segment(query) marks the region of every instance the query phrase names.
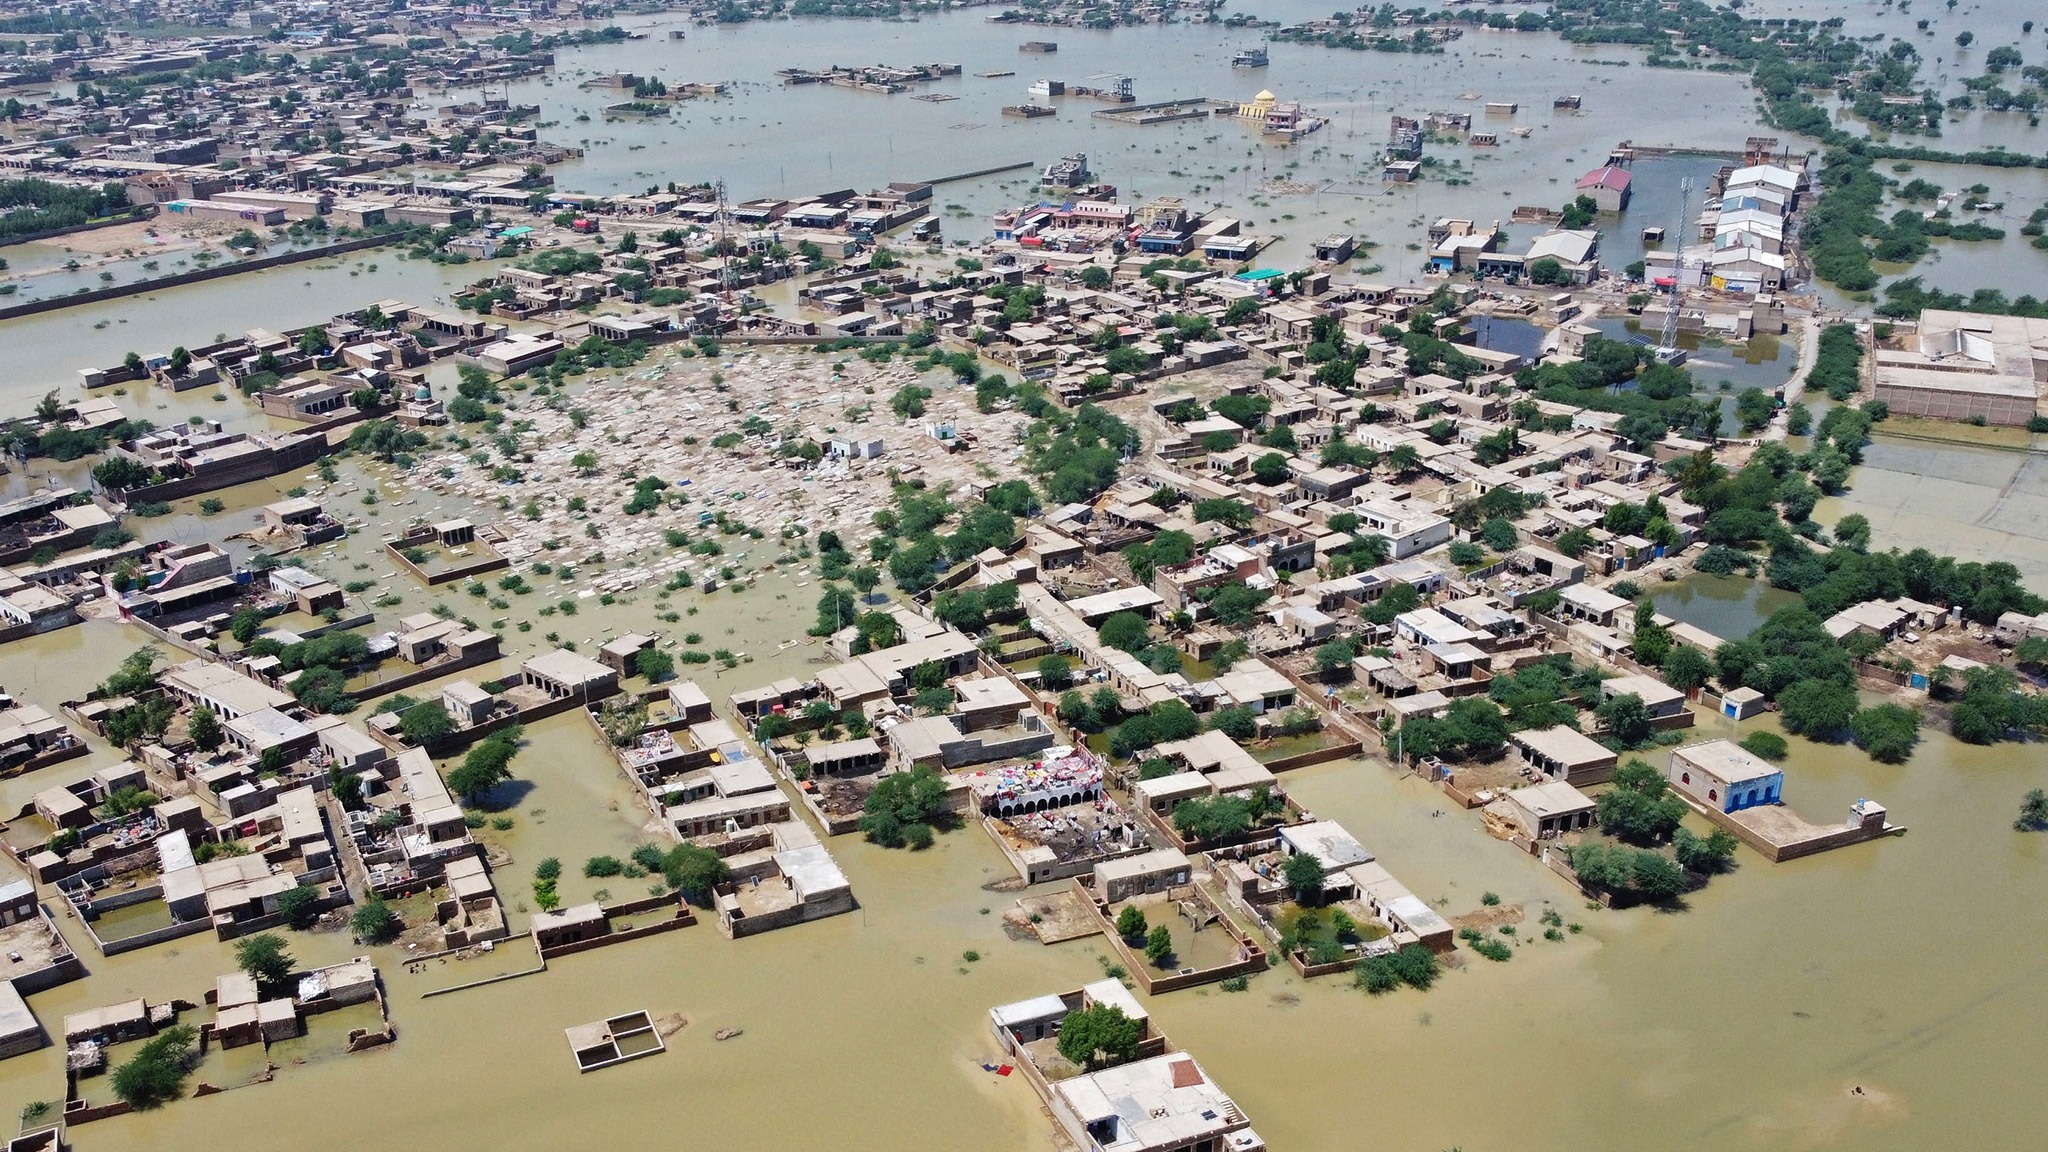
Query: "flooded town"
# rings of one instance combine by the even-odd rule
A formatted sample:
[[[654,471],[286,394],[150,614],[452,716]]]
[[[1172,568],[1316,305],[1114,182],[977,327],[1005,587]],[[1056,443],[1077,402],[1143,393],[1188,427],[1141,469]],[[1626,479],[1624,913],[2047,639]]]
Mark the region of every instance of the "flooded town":
[[[0,4],[0,1126],[8,1151],[194,1146],[225,1137],[303,1149],[441,1143],[1202,1152],[1333,1149],[2030,1147],[2026,1088],[2048,1064],[2048,927],[2031,900],[2048,874],[2048,274],[2048,32],[2013,0],[1519,3],[1326,11],[1294,0],[1004,6],[951,0],[329,5],[286,1]]]

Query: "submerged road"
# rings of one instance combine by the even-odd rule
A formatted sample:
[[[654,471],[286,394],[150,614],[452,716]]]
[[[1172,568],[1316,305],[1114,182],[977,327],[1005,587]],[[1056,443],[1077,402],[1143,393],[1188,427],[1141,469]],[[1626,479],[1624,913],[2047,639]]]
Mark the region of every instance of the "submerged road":
[[[1802,332],[1797,366],[1784,387],[1785,408],[1775,415],[1764,435],[1764,440],[1784,440],[1788,434],[1789,411],[1800,401],[1810,374],[1817,361],[1819,335],[1828,322],[1821,313],[1816,312],[1806,319]]]

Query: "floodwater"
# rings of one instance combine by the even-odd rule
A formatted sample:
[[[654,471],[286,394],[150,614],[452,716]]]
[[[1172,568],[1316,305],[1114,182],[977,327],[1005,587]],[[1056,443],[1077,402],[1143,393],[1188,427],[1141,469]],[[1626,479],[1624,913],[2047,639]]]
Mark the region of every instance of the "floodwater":
[[[1200,1057],[1276,1148],[1351,1149],[1368,1128],[1379,1147],[1522,1147],[1533,1127],[1559,1148],[1841,1148],[2008,1147],[2048,1044],[2030,1023],[2048,1009],[2046,931],[2027,897],[2044,880],[2043,840],[2007,830],[2019,793],[2041,781],[2037,763],[1930,735],[1911,764],[1884,768],[1851,751],[1794,741],[1787,796],[1809,816],[1830,816],[1866,794],[1887,803],[1909,836],[1775,867],[1749,854],[1679,913],[1591,911],[1540,864],[1489,838],[1431,787],[1361,759],[1295,771],[1286,784],[1313,812],[1342,821],[1422,897],[1457,915],[1491,891],[1535,917],[1548,905],[1585,930],[1553,944],[1526,927],[1511,962],[1473,959],[1429,993],[1370,998],[1330,979],[1310,984],[1278,969],[1235,996],[1213,988],[1149,999],[1161,1027]],[[181,1146],[315,1112],[336,1098],[375,1099],[379,1128],[417,1140],[522,1147],[602,1135],[612,1147],[667,1148],[673,1139],[640,1119],[656,1098],[701,1141],[744,1148],[854,1146],[885,1126],[902,1149],[1048,1149],[1051,1140],[1027,1085],[982,1073],[987,1006],[1100,977],[1099,948],[1086,940],[1050,948],[1006,940],[998,921],[1010,898],[981,889],[1009,871],[980,831],[967,827],[924,854],[890,853],[844,837],[832,843],[863,904],[855,914],[732,943],[708,925],[556,961],[546,973],[428,1000],[417,993],[461,981],[461,964],[409,975],[392,947],[373,949],[390,989],[400,1040],[391,1049],[284,1069],[273,1084],[96,1124],[76,1134],[82,1147]],[[228,948],[203,935],[90,965],[93,977],[31,998],[43,1020],[128,996],[193,996],[231,963]],[[635,1008],[690,1017],[663,1056],[584,1077],[576,1074],[560,1028]],[[617,770],[572,720],[541,725],[514,770],[590,801],[613,789]],[[62,1080],[56,1048],[0,1065],[8,1105],[57,1094]],[[527,1104],[453,1109],[434,1085],[456,1068],[489,1069],[494,1097]],[[335,960],[356,951],[340,934],[292,934],[291,948],[302,961]],[[552,840],[532,847],[562,857],[569,899],[585,895],[576,860],[598,841]],[[1945,925],[1998,925],[1973,937],[1969,964],[1928,938]],[[276,1146],[325,1149],[357,1140],[347,1127],[316,1125]],[[604,818],[565,813],[558,793],[533,835]],[[529,872],[525,852],[499,879],[510,903]],[[477,975],[527,966],[507,956],[474,962]],[[7,781],[5,802],[25,800],[30,784]],[[1484,1084],[1490,1107],[1468,1106],[1474,1084]],[[721,1044],[710,1033],[728,1026],[746,1034]],[[1709,718],[1700,736],[1732,730]]]
[[[278,330],[324,321],[382,299],[398,299],[429,308],[452,290],[489,274],[492,264],[445,265],[401,258],[393,249],[369,249],[337,258],[245,274],[0,322],[0,339],[9,349],[10,371],[0,383],[0,412],[24,414],[44,392],[57,387],[66,397],[79,394],[79,369],[118,365],[128,351],[157,356],[178,345],[197,347],[256,327]],[[202,387],[174,395],[134,382],[121,386],[130,398],[114,396],[124,409],[162,424],[173,422],[154,411],[139,410],[135,401],[142,393],[156,393],[151,402],[167,404],[172,417],[242,415],[242,405],[209,402],[215,389]],[[114,389],[100,389],[97,395],[114,395]]]
[[[2048,872],[2048,839],[2008,830],[2020,795],[2048,775],[2034,749],[1964,747],[1931,730],[1908,765],[1877,766],[1853,750],[1793,741],[1787,798],[1811,818],[1831,818],[1864,795],[1884,801],[1910,835],[1773,867],[1749,853],[1680,912],[1591,910],[1539,863],[1490,838],[1432,788],[1362,758],[1290,772],[1286,786],[1315,813],[1342,821],[1418,894],[1455,916],[1493,892],[1535,917],[1547,901],[1583,931],[1555,944],[1525,930],[1510,963],[1470,962],[1431,991],[1371,999],[1330,978],[1310,985],[1281,968],[1235,996],[1210,987],[1149,1000],[1163,1030],[1197,1054],[1277,1149],[1633,1148],[1892,1149],[2025,1147],[2038,1071],[2048,1060],[2048,928],[2033,906]],[[1425,216],[1503,217],[1520,202],[1556,203],[1615,140],[1727,148],[1747,132],[1749,97],[1735,78],[1594,66],[1632,54],[1475,31],[1438,59],[1275,46],[1270,70],[1233,73],[1227,55],[1257,37],[1206,26],[1100,33],[993,26],[969,12],[911,24],[860,25],[858,59],[964,62],[951,103],[772,84],[773,68],[848,60],[848,26],[808,21],[689,31],[690,39],[564,52],[564,67],[746,82],[734,97],[680,105],[674,124],[591,123],[592,155],[559,174],[564,188],[604,190],[723,175],[738,197],[910,179],[1085,148],[1128,198],[1203,190],[1284,239],[1277,262],[1337,226],[1371,235],[1391,281],[1413,277]],[[989,1006],[1099,978],[1099,947],[1009,942],[1000,927],[1008,865],[971,826],[917,855],[833,842],[862,906],[855,914],[732,943],[708,925],[556,961],[546,973],[428,1000],[419,993],[465,979],[461,963],[409,975],[396,949],[377,948],[400,1038],[393,1048],[283,1069],[275,1083],[95,1124],[75,1134],[83,1148],[194,1147],[228,1132],[274,1131],[278,1148],[356,1147],[362,1123],[332,1123],[335,1100],[374,1101],[376,1129],[416,1143],[525,1147],[602,1139],[616,1148],[672,1147],[677,1123],[697,1142],[745,1148],[1049,1149],[1052,1138],[1027,1084],[982,1073]],[[442,603],[483,623],[506,618],[506,662],[466,673],[481,681],[552,644],[654,629],[749,655],[737,670],[691,669],[713,695],[810,669],[819,649],[796,645],[817,589],[772,572],[742,592],[634,593],[542,620],[533,606],[571,594],[554,584],[501,612],[451,586],[432,594],[386,574],[375,536],[412,515],[466,511],[349,462],[325,500],[366,527],[310,564],[340,581],[371,580],[387,620]],[[0,325],[16,363],[0,402],[16,411],[77,368],[238,329],[302,324],[387,296],[424,303],[480,273],[363,253],[333,268],[299,267]],[[1878,542],[2013,559],[2037,582],[2048,572],[2034,456],[1879,438],[1847,497],[1825,503],[1824,523],[1852,509],[1871,517]],[[630,848],[641,828],[618,768],[573,715],[533,726],[506,800],[512,828],[481,833],[513,859],[498,877],[516,928],[534,862],[559,857],[566,900],[631,883],[582,877],[582,860]],[[1294,148],[1260,144],[1225,122],[1142,129],[1091,121],[1071,99],[1056,121],[1003,122],[994,113],[1037,74],[1075,80],[1110,70],[1137,76],[1139,100],[1273,89],[1337,120]],[[1473,185],[1427,183],[1386,196],[1365,168],[1390,112],[1471,107],[1463,92],[1521,100],[1535,135],[1480,157],[1456,147]],[[195,998],[232,963],[230,949],[203,935],[111,959],[87,956],[91,978],[31,998],[40,1020],[134,996]],[[119,625],[96,622],[8,646],[0,684],[51,709],[103,677],[136,639]],[[636,1009],[690,1017],[665,1054],[587,1076],[576,1074],[561,1028]],[[1655,590],[1661,610],[1727,635],[1769,610],[1767,589],[1697,579]],[[148,537],[208,535],[307,478],[283,477],[218,494],[228,508],[210,519],[184,500],[163,520],[133,522]],[[0,1109],[62,1093],[60,1049],[0,1062]],[[1027,194],[1019,174],[941,188],[981,236],[986,211]],[[218,412],[249,420],[240,401],[135,391],[136,412],[161,422]],[[0,812],[114,760],[100,744],[94,756],[0,784]],[[563,79],[514,85],[513,100],[544,98],[564,140],[577,108],[602,102]],[[328,962],[359,951],[341,934],[291,934],[301,961]],[[1336,183],[1321,194],[1258,189],[1278,176]],[[1551,96],[1584,90],[1588,112],[1553,116]],[[450,1094],[451,1069],[490,1078],[484,1092]],[[1016,41],[1058,38],[1057,57],[1018,57]],[[517,967],[509,956],[476,963],[478,975]],[[1015,68],[1018,77],[983,82],[971,72]],[[1699,736],[1738,731],[1707,717]],[[663,606],[696,614],[660,625]]]
[[[2026,1079],[2048,1054],[2034,1021],[2048,1006],[2041,979],[2048,934],[2027,896],[2048,878],[2048,841],[2007,830],[2020,794],[2045,782],[2037,754],[1962,746],[1932,732],[1908,766],[1875,766],[1853,750],[1794,742],[1788,796],[1807,816],[1829,818],[1863,795],[1884,801],[1909,836],[1774,867],[1749,854],[1679,913],[1591,911],[1540,864],[1489,838],[1429,786],[1362,758],[1290,772],[1286,785],[1315,814],[1342,821],[1421,896],[1452,916],[1475,909],[1486,891],[1526,907],[1526,926],[1548,905],[1584,930],[1556,944],[1525,928],[1509,964],[1470,960],[1429,993],[1371,999],[1333,979],[1311,984],[1274,970],[1235,996],[1211,987],[1149,1000],[1163,1029],[1200,1056],[1277,1148],[1349,1150],[1368,1128],[1384,1147],[1519,1147],[1534,1126],[1558,1147],[1845,1148],[2001,1147],[2023,1122]],[[965,827],[924,855],[884,851],[844,836],[831,844],[863,905],[856,914],[732,943],[708,925],[556,961],[548,972],[428,1000],[422,992],[533,965],[512,945],[486,958],[406,971],[397,948],[376,947],[401,1039],[387,1050],[285,1067],[274,1083],[93,1125],[78,1133],[82,1147],[178,1146],[312,1112],[337,1098],[376,1099],[381,1128],[417,1139],[523,1146],[602,1134],[625,1149],[669,1144],[640,1118],[653,1098],[687,1114],[695,1137],[739,1147],[818,1147],[886,1127],[904,1149],[1049,1149],[1048,1128],[1026,1084],[982,1073],[988,1006],[1099,977],[1101,948],[1086,940],[1050,948],[1006,940],[998,921],[1013,896],[983,889],[1011,873],[978,829]],[[585,879],[588,856],[625,853],[642,829],[615,763],[576,716],[534,724],[501,801],[513,827],[478,834],[510,858],[498,877],[515,929],[527,923],[532,867],[549,855],[562,860],[564,900],[638,895],[627,878]],[[548,630],[580,644],[631,629],[701,630],[705,644],[753,657],[735,671],[692,670],[714,695],[811,668],[816,647],[778,648],[808,624],[810,590],[770,574],[748,591],[673,594],[682,624],[660,625],[651,590],[542,620],[526,604],[493,614],[454,585],[435,594],[383,579],[402,599],[386,619],[446,602],[459,613],[533,620],[533,632],[507,631],[507,662],[465,674],[481,681],[547,645]],[[230,949],[203,935],[111,959],[88,957],[91,978],[31,998],[41,1020],[131,996],[192,998],[232,964]],[[133,643],[133,632],[98,622],[9,646],[5,686],[46,707],[82,693]],[[370,526],[308,563],[340,580],[382,577],[374,536],[388,520],[436,512],[383,471],[345,463],[328,500]],[[665,1054],[587,1076],[576,1074],[560,1029],[635,1008],[690,1017]],[[1760,583],[1698,577],[1654,589],[1661,611],[1731,636],[1776,605]],[[55,1048],[0,1063],[0,1108],[58,1095],[63,1080]],[[463,1066],[490,1069],[495,1093],[535,1105],[463,1110],[420,1088]],[[0,811],[113,759],[97,755],[0,785]],[[299,959],[328,962],[360,951],[340,934],[291,934]],[[304,477],[283,477],[225,492],[230,522]],[[1968,965],[1927,941],[1947,923],[1999,926],[1974,936]],[[323,1126],[279,1145],[323,1150],[353,1139]],[[1700,737],[1765,726],[1704,718]],[[1471,1109],[1466,1086],[1480,1083],[1493,1107]],[[1595,1091],[1559,1091],[1559,1070]],[[721,1044],[709,1034],[727,1026],[746,1034]],[[1936,907],[1938,922],[1901,933]],[[379,505],[355,502],[372,485]]]
[[[1422,227],[1439,214],[1505,222],[1516,204],[1562,205],[1579,175],[1601,163],[1616,142],[1712,149],[1739,148],[1752,100],[1740,79],[1710,72],[1662,75],[1649,87],[1625,48],[1572,48],[1553,38],[1471,30],[1442,57],[1414,57],[1275,43],[1266,70],[1231,69],[1230,55],[1262,38],[1258,31],[1189,24],[1108,32],[989,24],[981,12],[961,12],[906,23],[863,25],[859,52],[848,51],[845,25],[809,20],[690,29],[683,43],[665,39],[672,16],[645,22],[650,40],[560,52],[558,76],[512,83],[512,101],[542,104],[545,137],[586,147],[586,157],[552,170],[561,189],[597,192],[636,191],[670,179],[723,179],[736,199],[931,178],[1082,151],[1127,201],[1168,194],[1236,215],[1253,234],[1279,238],[1267,260],[1300,263],[1315,239],[1332,230],[1354,231],[1380,244],[1360,265],[1383,264],[1382,278],[1403,281],[1420,275]],[[1064,97],[1057,117],[1025,121],[1000,117],[999,106],[1025,102],[1027,84],[1040,77],[1079,83],[1108,72],[1131,76],[1138,102],[1206,96],[1245,101],[1264,88],[1331,121],[1296,145],[1265,142],[1230,118],[1141,127],[1093,119],[1102,103]],[[1519,100],[1519,115],[1488,121],[1502,133],[1499,149],[1431,145],[1445,169],[1415,186],[1382,186],[1376,159],[1393,113],[1415,116],[1438,109],[1479,113],[1484,100]],[[774,71],[857,60],[902,63],[942,60],[962,63],[963,75],[892,96],[815,86],[782,87]],[[583,78],[616,70],[656,75],[668,81],[733,81],[727,97],[679,102],[670,118],[606,122],[600,111],[617,93],[576,87]],[[1037,196],[1035,168],[941,186],[935,206],[955,237],[983,237],[991,211]],[[1712,172],[1711,161],[1683,165],[1644,162],[1634,208],[1617,231],[1638,233],[1653,210],[1663,224],[1682,167]],[[1263,8],[1259,14],[1289,21],[1328,15],[1306,3]],[[1059,42],[1055,56],[1021,55],[1016,45],[1036,37]],[[1583,112],[1553,112],[1553,98],[1582,92]],[[940,103],[913,99],[925,93],[956,96]],[[1013,77],[979,78],[984,71],[1015,71]],[[762,147],[775,134],[789,145]]]
[[[1774,588],[1761,579],[1693,573],[1679,580],[1658,582],[1643,589],[1646,597],[1654,601],[1657,611],[1674,619],[1704,629],[1725,640],[1742,639],[1779,609],[1801,602],[1798,594]]]
[[[1517,354],[1532,361],[1540,357],[1542,343],[1548,331],[1527,321],[1502,317],[1481,316],[1472,318],[1469,327],[1477,347]]]
[[[1879,432],[1864,453],[1865,463],[1854,471],[1848,492],[1822,500],[1814,517],[1829,526],[1848,513],[1862,513],[1870,522],[1877,547],[1924,548],[1966,559],[2003,560],[2016,564],[2029,585],[2038,588],[2048,581],[2048,521],[2042,517],[2043,500],[2048,498],[2048,461],[2038,452],[1974,445],[1958,439],[1935,441],[1905,439]],[[1942,430],[1948,436],[1968,437],[1974,430],[1951,426]]]

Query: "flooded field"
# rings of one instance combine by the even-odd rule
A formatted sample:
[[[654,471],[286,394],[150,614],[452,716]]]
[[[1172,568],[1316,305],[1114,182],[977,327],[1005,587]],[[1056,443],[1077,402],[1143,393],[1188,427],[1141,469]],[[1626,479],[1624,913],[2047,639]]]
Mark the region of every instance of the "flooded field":
[[[1878,546],[1920,547],[1965,558],[2004,560],[2016,564],[2031,587],[2048,582],[2048,503],[2048,460],[2038,453],[1957,443],[1894,438],[1881,434],[1865,449],[1865,463],[1854,471],[1849,492],[1820,502],[1814,516],[1827,525],[1851,512],[1868,517]],[[1949,435],[1968,435],[1976,430],[1950,428]]]

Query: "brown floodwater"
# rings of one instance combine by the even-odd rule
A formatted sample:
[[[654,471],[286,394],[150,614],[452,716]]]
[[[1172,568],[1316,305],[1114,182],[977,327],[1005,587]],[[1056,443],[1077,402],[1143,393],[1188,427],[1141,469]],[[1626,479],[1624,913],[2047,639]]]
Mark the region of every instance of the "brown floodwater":
[[[1831,820],[1862,795],[1884,801],[1909,835],[1774,867],[1744,850],[1739,867],[1674,911],[1594,911],[1536,861],[1490,838],[1431,787],[1362,758],[1289,772],[1287,788],[1317,814],[1342,821],[1412,889],[1451,916],[1476,909],[1487,891],[1527,911],[1511,962],[1470,961],[1431,991],[1370,998],[1334,978],[1305,983],[1285,968],[1259,976],[1242,995],[1207,988],[1150,1000],[1162,1028],[1201,1057],[1276,1148],[1628,1147],[1903,1149],[2012,1146],[2048,1044],[2034,1024],[2048,1008],[2048,934],[2032,900],[2048,873],[2048,838],[2009,831],[2022,792],[2045,784],[2042,757],[2032,747],[1973,748],[1930,732],[1910,764],[1886,768],[1852,750],[1792,741],[1787,797],[1809,817]],[[397,947],[376,947],[400,1040],[389,1049],[286,1066],[275,1082],[81,1128],[81,1148],[178,1147],[267,1126],[278,1148],[337,1149],[362,1143],[360,1123],[284,1126],[337,1100],[375,1101],[377,1132],[520,1148],[604,1136],[620,1148],[672,1146],[665,1120],[684,1114],[693,1139],[743,1148],[892,1145],[910,1149],[1048,1149],[1050,1132],[1027,1085],[985,1073],[987,1007],[1100,977],[1103,949],[1089,940],[1052,947],[1008,941],[999,921],[1014,895],[984,890],[1012,873],[978,829],[962,829],[922,855],[884,851],[844,836],[831,844],[862,904],[855,914],[735,942],[708,925],[556,961],[548,972],[432,999],[421,993],[533,965],[519,947],[409,973]],[[332,488],[307,473],[229,489],[215,517],[182,500],[167,518],[134,521],[151,538],[219,537],[290,487],[305,484],[364,528],[306,563],[338,581],[371,580],[384,622],[443,603],[484,623],[505,619],[506,661],[465,675],[486,680],[559,639],[590,647],[625,630],[700,631],[702,649],[728,648],[749,662],[687,670],[715,695],[814,668],[820,649],[800,643],[817,585],[797,564],[765,573],[745,591],[627,592],[610,605],[583,598],[576,616],[538,614],[598,575],[529,577],[538,590],[498,611],[454,584],[432,594],[389,572],[376,538],[412,515],[500,514],[408,488],[392,470],[345,461]],[[516,929],[527,922],[533,865],[560,858],[564,900],[638,896],[636,881],[582,876],[590,855],[624,855],[647,831],[618,768],[582,720],[566,715],[531,726],[502,803],[513,826],[479,833],[510,860],[497,877]],[[1957,508],[1986,508],[2034,471],[2027,454],[1881,440],[1828,521],[1853,507],[1872,516],[1880,544],[1917,541],[2006,556],[1957,524]],[[108,960],[87,955],[90,978],[31,998],[40,1020],[133,996],[195,998],[232,963],[231,948],[200,935]],[[50,708],[99,681],[138,637],[115,623],[92,623],[7,647],[0,685]],[[576,1072],[561,1029],[638,1008],[690,1018],[664,1054],[585,1076]],[[62,1094],[61,1052],[52,1047],[0,1064],[0,1107]],[[98,744],[95,756],[0,784],[0,811],[114,759]],[[1698,607],[1744,615],[1769,609],[1759,585],[1706,581],[1685,587]],[[291,935],[299,959],[328,962],[357,952],[344,933]],[[1534,922],[1547,905],[1584,930],[1550,943]],[[450,1093],[453,1068],[486,1093]],[[1919,486],[1948,485],[1923,506]],[[1700,736],[1734,728],[1709,717]]]
[[[1919,547],[1965,559],[2004,560],[2015,564],[2032,587],[2048,584],[2048,519],[2041,514],[2048,494],[2048,462],[2040,453],[2013,448],[2011,431],[1947,425],[1929,429],[1943,440],[1908,439],[1879,433],[1864,451],[1865,463],[1853,472],[1850,488],[1843,495],[1822,500],[1814,517],[1828,526],[1853,511],[1868,517],[1878,546]]]
[[[1512,961],[1471,959],[1431,991],[1370,998],[1333,979],[1305,983],[1284,969],[1262,975],[1241,995],[1210,988],[1151,999],[1160,1026],[1204,1061],[1276,1147],[1294,1149],[1504,1147],[1895,1148],[2010,1146],[2048,1045],[2034,1024],[2048,1008],[2048,934],[2032,900],[2048,872],[2048,839],[2008,830],[2020,793],[2044,782],[2040,755],[2026,748],[1977,749],[1931,733],[1907,766],[1880,767],[1854,751],[1793,741],[1787,797],[1808,816],[1829,819],[1866,794],[1885,802],[1910,835],[1773,867],[1750,853],[1679,912],[1591,910],[1539,863],[1490,838],[1432,788],[1361,759],[1290,772],[1286,786],[1315,813],[1342,821],[1418,894],[1455,916],[1491,891],[1528,912]],[[427,1000],[420,992],[531,965],[516,949],[408,974],[395,947],[373,949],[390,991],[400,1041],[387,1050],[284,1067],[276,1082],[81,1128],[81,1148],[178,1147],[270,1126],[273,1147],[358,1147],[362,1123],[290,1125],[341,1099],[375,1102],[377,1132],[522,1148],[602,1136],[620,1148],[673,1146],[666,1119],[685,1115],[693,1140],[744,1148],[890,1144],[908,1149],[1047,1149],[1051,1137],[1026,1084],[983,1073],[988,1006],[1100,977],[1101,948],[1088,940],[1052,947],[1006,940],[999,917],[1014,896],[983,890],[1011,873],[980,831],[967,827],[924,854],[887,852],[844,837],[831,844],[863,906],[854,914],[734,943],[708,925],[557,961],[545,973]],[[630,848],[641,828],[618,770],[582,721],[566,716],[535,725],[514,767],[524,785],[509,832],[484,831],[514,857],[498,880],[519,927],[532,865],[549,854],[564,860],[563,897],[632,896],[631,880],[582,878],[581,860]],[[230,948],[202,935],[108,960],[88,956],[91,978],[31,998],[47,1027],[72,1011],[133,996],[194,998],[232,963]],[[772,577],[746,594],[678,594],[701,609],[691,624],[759,657],[736,671],[699,676],[715,694],[805,667],[815,648],[774,649],[809,614]],[[6,686],[50,706],[100,677],[131,640],[114,625],[91,624],[8,648]],[[638,1008],[690,1018],[663,1055],[586,1076],[576,1073],[561,1028]],[[1,1103],[16,1105],[61,1094],[61,1053],[49,1048],[0,1064]],[[638,598],[564,623],[600,636],[651,620],[652,596]],[[0,807],[109,760],[104,754],[0,786]],[[343,933],[291,935],[299,959],[330,961],[357,952]],[[1550,943],[1532,925],[1547,904],[1584,931]],[[745,1034],[721,1044],[710,1033],[729,1026]],[[488,1086],[486,1093],[450,1093],[462,1081]]]

